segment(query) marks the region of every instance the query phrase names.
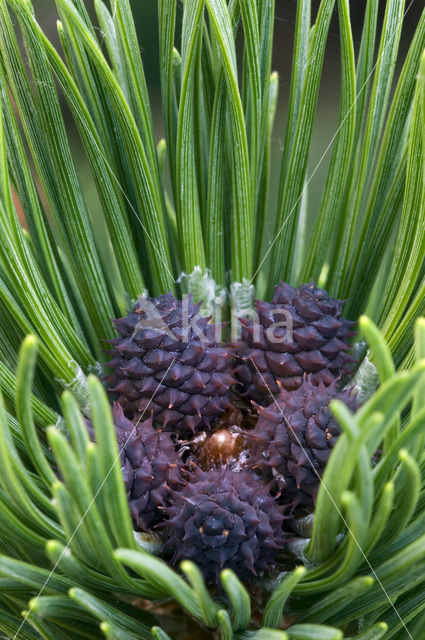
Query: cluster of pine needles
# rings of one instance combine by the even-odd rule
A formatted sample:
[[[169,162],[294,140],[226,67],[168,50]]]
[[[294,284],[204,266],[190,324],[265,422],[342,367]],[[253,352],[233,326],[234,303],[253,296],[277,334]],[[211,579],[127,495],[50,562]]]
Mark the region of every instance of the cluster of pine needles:
[[[360,46],[354,45],[349,0],[322,0],[314,15],[310,0],[298,0],[286,130],[276,132],[279,80],[272,70],[274,0],[158,0],[161,90],[165,140],[156,140],[143,66],[129,0],[95,1],[96,26],[82,0],[56,0],[60,52],[39,27],[31,0],[0,0],[0,631],[3,637],[27,640],[219,638],[223,640],[364,640],[425,638],[425,322],[420,317],[425,311],[425,12],[420,17],[404,60],[398,54],[407,2],[388,0],[380,23],[378,0],[366,0]],[[125,316],[140,294],[190,293],[217,322],[250,309],[253,295],[268,300],[280,279],[295,286],[312,279],[337,299],[346,299],[346,318],[360,319],[355,348],[360,364],[356,380],[363,403],[355,415],[337,400],[330,405],[342,430],[325,470],[311,528],[284,569],[273,571],[250,590],[228,568],[221,573],[219,591],[208,589],[196,564],[184,560],[174,571],[156,553],[149,538],[135,535],[130,517],[109,401],[99,377],[107,340],[115,336],[111,319]],[[329,28],[333,17],[339,24],[341,82],[338,122],[329,134],[329,166],[320,201],[309,203],[311,143]],[[71,113],[97,198],[89,206],[64,111]],[[281,167],[277,189],[270,178],[277,161]],[[86,417],[92,421],[96,442],[88,440]],[[284,140],[280,155],[272,143],[275,135]],[[26,217],[23,229],[17,210]]]

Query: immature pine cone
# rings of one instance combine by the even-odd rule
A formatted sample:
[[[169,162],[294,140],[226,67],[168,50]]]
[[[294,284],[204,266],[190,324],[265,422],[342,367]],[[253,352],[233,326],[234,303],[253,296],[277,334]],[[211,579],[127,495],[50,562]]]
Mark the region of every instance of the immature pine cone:
[[[329,386],[335,378],[347,372],[347,364],[353,360],[346,352],[349,348],[348,340],[352,333],[353,322],[341,318],[343,302],[329,297],[328,293],[312,284],[305,284],[296,289],[282,282],[276,289],[271,304],[257,299],[255,305],[258,316],[256,323],[253,318],[241,318],[242,329],[241,340],[238,352],[240,362],[234,372],[237,379],[240,384],[239,389],[249,400],[255,400],[264,404],[271,402],[272,396],[279,393],[278,381],[288,390],[295,389],[301,385],[304,373],[312,373],[311,381],[316,384],[320,381]],[[280,328],[276,323],[284,323]]]
[[[212,420],[231,407],[229,389],[235,380],[229,372],[231,354],[228,348],[219,345],[216,340],[216,327],[199,313],[200,305],[194,305],[190,297],[178,302],[171,293],[156,298],[141,298],[132,311],[125,317],[114,322],[121,337],[108,341],[113,345],[112,360],[106,364],[114,369],[114,373],[106,379],[111,393],[117,394],[120,403],[129,417],[136,416],[143,412],[153,413],[154,422],[164,428],[172,428],[178,435],[209,427]]]
[[[248,471],[233,472],[225,468],[202,471],[197,467],[190,479],[181,490],[173,492],[173,503],[165,509],[169,519],[164,525],[168,529],[169,539],[165,546],[174,552],[172,562],[176,563],[183,559],[190,559],[198,565],[208,582],[217,582],[220,571],[224,568],[231,568],[241,579],[250,579],[262,570],[269,570],[273,564],[276,553],[282,546],[284,539],[282,528],[283,512],[265,486],[256,481]]]
[[[342,401],[354,412],[358,406],[356,400],[349,391],[338,392],[335,382],[327,387],[322,383],[314,386],[310,378],[305,378],[299,388],[290,392],[283,388],[269,407],[259,407],[259,416],[256,428],[245,433],[252,442],[251,458],[253,465],[274,477],[278,487],[287,502],[292,500],[293,507],[302,506],[310,506],[315,503],[320,481],[332,450],[340,433],[340,428],[329,407],[330,400],[337,399]]]
[[[163,507],[167,504],[170,497],[170,490],[180,488],[182,481],[181,475],[183,464],[175,449],[171,434],[162,432],[153,428],[151,418],[145,421],[135,425],[125,417],[122,408],[118,403],[114,403],[113,416],[116,431],[118,446],[121,453],[122,472],[127,493],[131,516],[137,529],[148,532],[164,518]],[[89,432],[93,438],[93,429],[89,423]]]

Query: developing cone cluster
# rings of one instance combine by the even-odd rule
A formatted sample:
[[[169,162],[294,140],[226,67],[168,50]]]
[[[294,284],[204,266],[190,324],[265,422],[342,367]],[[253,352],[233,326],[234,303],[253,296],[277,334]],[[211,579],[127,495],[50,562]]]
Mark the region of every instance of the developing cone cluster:
[[[321,476],[340,432],[328,404],[337,397],[354,412],[357,402],[350,391],[340,391],[342,377],[349,375],[349,342],[354,324],[341,317],[343,302],[333,299],[312,283],[296,289],[282,282],[276,289],[272,302],[255,301],[256,316],[241,319],[241,339],[235,344],[223,345],[220,340],[221,330],[200,314],[200,306],[193,303],[190,297],[178,302],[171,293],[155,298],[141,298],[127,316],[114,322],[119,336],[111,341],[110,374],[105,380],[114,399],[113,413],[131,515],[136,530],[159,533],[164,539],[163,551],[173,564],[187,558],[196,562],[208,582],[217,582],[221,569],[230,567],[242,580],[249,580],[273,567],[290,536],[284,527],[289,518],[314,507]]]

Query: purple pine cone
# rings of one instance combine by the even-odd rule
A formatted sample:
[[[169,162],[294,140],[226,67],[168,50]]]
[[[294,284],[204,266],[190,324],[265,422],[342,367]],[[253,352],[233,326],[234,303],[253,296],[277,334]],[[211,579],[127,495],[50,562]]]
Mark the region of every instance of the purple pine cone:
[[[114,321],[120,337],[109,341],[113,347],[111,361],[106,365],[114,369],[114,373],[107,378],[110,392],[117,395],[127,415],[132,418],[142,413],[153,414],[154,422],[162,428],[171,428],[175,433],[184,435],[209,427],[212,421],[231,407],[229,390],[234,381],[230,371],[230,362],[232,355],[230,349],[217,343],[217,327],[199,313],[200,305],[194,305],[190,297],[178,302],[171,293],[156,298],[141,298],[127,317]]]
[[[120,452],[122,471],[132,518],[136,529],[149,533],[156,525],[164,519],[163,507],[168,504],[171,495],[170,491],[182,486],[182,470],[184,465],[175,449],[171,434],[153,429],[151,417],[145,421],[135,425],[125,417],[122,407],[118,403],[114,403],[113,415],[118,445]],[[93,427],[88,423],[89,436],[94,439]]]
[[[311,379],[314,384],[323,383],[328,386],[338,377],[348,372],[347,365],[354,360],[346,353],[349,349],[348,340],[353,335],[352,330],[355,323],[341,318],[343,302],[332,298],[323,290],[316,287],[314,283],[302,285],[297,289],[282,282],[276,289],[271,304],[257,299],[255,303],[258,319],[242,318],[242,333],[238,353],[240,361],[234,372],[239,384],[239,388],[243,395],[249,399],[265,404],[270,403],[273,396],[279,393],[278,381],[287,390],[295,389],[301,385],[304,373],[311,374]]]
[[[217,582],[221,569],[230,568],[242,579],[252,579],[258,572],[270,569],[274,562],[276,552],[281,549],[285,539],[282,529],[282,509],[270,494],[267,487],[256,481],[248,471],[234,472],[224,468],[202,471],[197,467],[192,476],[181,490],[173,492],[173,503],[165,509],[169,519],[164,525],[168,529],[169,539],[164,547],[173,550],[173,564],[185,558],[192,560],[199,566],[208,582]]]
[[[293,508],[300,506],[311,507],[315,502],[322,475],[336,441],[340,433],[340,428],[329,407],[331,400],[338,399],[344,402],[352,412],[357,409],[357,401],[349,391],[338,392],[335,382],[327,387],[322,383],[314,386],[310,378],[305,378],[300,387],[290,392],[284,388],[269,407],[259,407],[259,418],[255,429],[245,433],[252,443],[251,456],[252,464],[274,478],[286,502],[292,501]]]

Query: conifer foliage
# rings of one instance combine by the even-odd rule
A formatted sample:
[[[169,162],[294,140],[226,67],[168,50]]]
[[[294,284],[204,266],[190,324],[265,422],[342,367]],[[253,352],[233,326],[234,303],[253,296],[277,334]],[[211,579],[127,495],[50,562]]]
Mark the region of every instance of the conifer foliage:
[[[425,177],[425,10],[421,13],[404,58],[398,50],[409,2],[389,0],[381,17],[378,0],[366,0],[360,42],[354,42],[348,0],[297,1],[292,66],[285,130],[280,132],[279,78],[273,70],[274,0],[157,0],[164,139],[158,140],[129,0],[56,0],[58,46],[44,31],[30,0],[0,0],[0,636],[25,640],[185,640],[189,638],[232,640],[365,640],[423,638],[425,625],[425,406]],[[329,132],[329,164],[320,199],[308,199],[313,166],[311,145],[329,30],[338,30],[341,74],[338,122]],[[274,343],[267,331],[277,309],[293,336]],[[158,312],[147,320],[146,303]],[[181,319],[186,305],[189,327]]]

